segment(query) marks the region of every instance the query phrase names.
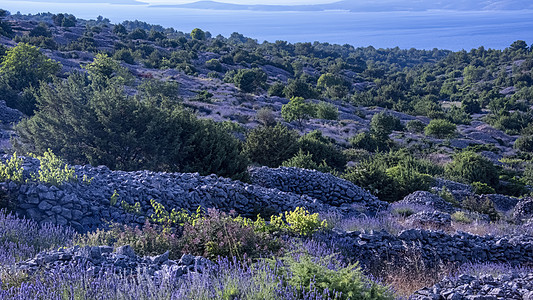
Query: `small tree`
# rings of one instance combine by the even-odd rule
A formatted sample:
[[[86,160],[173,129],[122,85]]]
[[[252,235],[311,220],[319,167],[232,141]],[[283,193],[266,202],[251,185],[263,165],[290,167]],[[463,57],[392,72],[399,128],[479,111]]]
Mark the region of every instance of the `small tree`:
[[[246,137],[246,141],[243,147],[243,152],[254,162],[261,165],[272,167],[277,167],[281,165],[283,161],[288,160],[296,154],[298,150],[298,133],[278,123],[276,126],[271,127],[261,126],[254,129],[249,132]]]
[[[426,125],[421,121],[419,120],[412,120],[408,122],[407,121],[406,127],[409,132],[418,133],[423,133]]]
[[[102,87],[106,87],[113,84],[113,83],[122,84],[129,80],[131,76],[125,68],[121,67],[119,63],[105,54],[99,52],[96,56],[93,62],[84,67],[89,72],[89,77],[95,86]]]
[[[259,122],[261,122],[263,126],[273,126],[276,124],[276,120],[273,112],[270,108],[266,107],[262,107],[257,113],[256,118]]]
[[[447,120],[441,119],[434,119],[436,120],[431,120],[424,130],[426,135],[430,136],[434,136],[438,138],[448,138],[453,137],[456,133],[456,125]]]
[[[233,81],[237,87],[243,91],[248,93],[253,92],[260,88],[264,87],[266,85],[267,77],[266,73],[260,69],[240,69],[234,76]]]
[[[192,30],[190,36],[191,34],[191,38],[195,40],[204,40],[206,39],[206,35],[204,31],[198,28],[196,28]]]
[[[301,97],[293,97],[287,104],[283,105],[281,113],[282,117],[286,122],[290,122],[295,121],[298,123],[298,127],[302,130],[304,121],[309,120],[315,113],[315,108],[313,104],[308,103]]]
[[[374,115],[371,120],[370,127],[370,131],[373,136],[379,140],[382,141],[388,140],[389,136],[393,130],[398,130],[402,127],[399,119],[398,118],[388,114],[385,112],[381,112]]]
[[[295,80],[289,80],[289,82],[285,87],[283,91],[286,98],[301,97],[307,99],[311,99],[316,97],[317,95],[316,91],[307,83],[303,80],[301,79],[297,79]]]
[[[533,135],[530,135],[526,136],[522,136],[516,140],[514,144],[514,148],[524,152],[533,152]]]
[[[445,166],[445,172],[447,176],[453,179],[463,181],[468,183],[479,182],[485,183],[491,186],[497,186],[499,179],[499,171],[493,163],[479,154],[471,151],[465,151],[455,155],[453,161]]]
[[[61,66],[59,63],[50,59],[40,52],[38,48],[25,43],[19,43],[16,47],[9,49],[0,64],[0,78],[13,89],[17,91],[21,91],[25,88],[31,86],[38,86],[40,80],[48,80],[60,70]]]
[[[337,107],[334,105],[330,103],[324,102],[320,102],[316,107],[316,117],[320,119],[329,120],[338,120],[339,116],[339,112]]]

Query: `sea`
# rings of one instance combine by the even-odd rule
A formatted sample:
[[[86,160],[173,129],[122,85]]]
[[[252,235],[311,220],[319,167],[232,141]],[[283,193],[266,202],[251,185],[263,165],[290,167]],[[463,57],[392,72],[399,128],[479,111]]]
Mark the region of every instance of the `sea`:
[[[529,44],[533,44],[533,10],[499,11],[460,11],[438,10],[415,12],[353,12],[337,10],[328,11],[298,12],[231,11],[215,10],[190,9],[167,7],[153,7],[145,5],[117,5],[101,3],[88,4],[0,0],[0,7],[14,13],[33,14],[41,12],[70,13],[80,18],[93,19],[100,15],[110,19],[114,23],[119,23],[125,20],[138,20],[173,28],[187,33],[196,27],[208,31],[214,36],[221,34],[226,37],[235,31],[260,42],[282,40],[292,42],[312,42],[316,41],[340,44],[348,44],[358,47],[372,46],[376,48],[429,49],[437,48],[457,51],[463,49],[468,50],[482,46],[486,48],[503,49],[516,40],[524,40]]]

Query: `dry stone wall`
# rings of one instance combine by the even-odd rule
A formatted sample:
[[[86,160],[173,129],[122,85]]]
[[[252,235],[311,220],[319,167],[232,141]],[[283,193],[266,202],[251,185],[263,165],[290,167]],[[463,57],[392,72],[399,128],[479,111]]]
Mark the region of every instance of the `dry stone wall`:
[[[31,218],[41,223],[52,223],[71,226],[81,232],[93,230],[100,227],[107,221],[130,224],[143,224],[145,220],[153,211],[150,204],[151,198],[168,208],[185,209],[193,211],[199,206],[206,208],[216,208],[226,211],[233,210],[244,216],[251,217],[259,213],[272,214],[294,209],[299,206],[315,211],[336,209],[327,204],[331,202],[322,203],[323,198],[318,199],[305,194],[306,188],[291,187],[292,192],[234,181],[213,175],[201,176],[196,173],[160,173],[145,171],[130,172],[112,171],[106,167],[74,166],[78,178],[77,182],[68,182],[58,187],[31,182],[22,184],[12,182],[2,183],[12,197],[17,199],[17,213]],[[371,209],[375,209],[377,199],[359,188],[359,194],[351,200],[364,205],[368,203]],[[38,171],[39,160],[24,158],[25,178],[30,178],[30,173]],[[129,205],[140,204],[140,214],[126,211],[122,206],[122,200]],[[112,203],[111,198],[115,191],[118,195],[116,203]],[[90,179],[90,183],[80,179],[85,178]],[[276,176],[276,169],[271,173]]]
[[[513,265],[533,265],[533,236],[521,235],[509,237],[479,236],[462,232],[450,235],[440,231],[430,231],[418,229],[410,229],[402,232],[398,235],[391,234],[383,231],[370,233],[352,232],[341,234],[343,247],[352,256],[366,266],[371,266],[383,261],[400,261],[406,256],[419,255],[421,260],[429,267],[442,263],[462,264],[472,262],[489,263],[507,263]]]
[[[265,167],[259,168],[252,168],[249,170],[251,181],[253,184],[269,188],[273,188],[292,193],[309,196],[318,200],[322,203],[338,207],[355,203],[362,203],[371,211],[377,211],[387,209],[388,203],[379,200],[369,192],[346,180],[334,176],[330,174],[322,173],[315,170],[311,170],[288,167],[282,167],[274,169]]]

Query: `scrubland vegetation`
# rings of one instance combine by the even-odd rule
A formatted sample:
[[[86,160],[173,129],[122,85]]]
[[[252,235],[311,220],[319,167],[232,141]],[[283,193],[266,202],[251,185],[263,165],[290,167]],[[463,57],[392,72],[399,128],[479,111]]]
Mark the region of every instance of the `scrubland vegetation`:
[[[528,199],[533,183],[533,48],[519,40],[502,50],[479,48],[468,51],[380,49],[318,43],[258,42],[235,32],[227,39],[196,28],[190,34],[138,21],[112,24],[106,19],[82,20],[68,14],[10,15],[0,9],[0,35],[11,42],[0,46],[0,100],[25,115],[13,128],[12,148],[4,150],[12,156],[0,162],[0,236],[0,299],[390,299],[410,296],[415,290],[435,284],[446,275],[466,272],[466,267],[442,262],[426,267],[414,248],[402,261],[383,261],[371,266],[361,266],[339,231],[384,232],[395,234],[414,227],[408,219],[422,210],[415,205],[396,203],[415,191],[431,191],[451,207],[449,228],[436,228],[451,234],[465,231],[475,235],[512,236],[533,234],[530,224],[517,219],[511,211],[500,211],[487,195],[492,194]],[[310,211],[302,207],[284,213],[246,218],[233,213],[202,206],[195,212],[171,208],[152,201],[153,212],[140,227],[113,223],[95,232],[77,233],[67,226],[47,225],[15,217],[18,196],[7,193],[8,184],[61,185],[72,181],[90,184],[91,178],[78,178],[70,166],[87,164],[125,171],[195,172],[249,182],[249,166],[292,167],[316,170],[343,178],[393,205],[383,212],[364,215],[352,213],[344,215],[326,211]],[[91,275],[74,264],[71,270],[30,274],[16,269],[14,264],[33,258],[38,252],[73,246],[131,246],[138,256],[156,256],[168,252],[170,259],[179,260],[184,253],[205,257],[214,262],[209,270],[176,279],[159,279],[142,270],[135,276],[103,271]],[[234,123],[209,112],[229,89],[230,102],[244,110],[244,103],[252,103],[253,119],[241,114]],[[41,169],[23,181],[24,167],[17,155],[32,156],[40,160]],[[462,198],[437,183],[448,179],[472,188],[469,195]],[[360,126],[345,139],[330,133],[350,124]],[[121,206],[129,213],[147,214],[138,207],[124,202]],[[469,133],[491,127],[474,143]],[[182,82],[205,82],[193,92]],[[504,265],[494,265],[493,270],[512,269]],[[514,268],[530,271],[530,264]],[[162,76],[170,69],[179,75]]]

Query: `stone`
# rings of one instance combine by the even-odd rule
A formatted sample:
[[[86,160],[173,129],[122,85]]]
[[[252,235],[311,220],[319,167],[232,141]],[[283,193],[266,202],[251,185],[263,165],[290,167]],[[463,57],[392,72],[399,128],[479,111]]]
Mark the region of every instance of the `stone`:
[[[133,249],[130,245],[126,245],[119,247],[116,249],[116,253],[131,258],[131,257],[135,257],[135,253]]]
[[[513,217],[518,220],[522,220],[529,219],[533,218],[533,198],[525,198],[518,202],[514,208]]]
[[[400,201],[396,202],[395,205],[417,205],[427,207],[428,209],[441,211],[443,212],[452,213],[456,211],[452,204],[446,201],[441,197],[426,191],[417,191],[410,194],[405,197]]]
[[[407,226],[415,227],[420,228],[443,229],[447,229],[451,227],[451,218],[450,214],[438,211],[424,211],[422,212],[416,213],[408,217],[405,222]]]
[[[52,208],[52,205],[46,201],[41,201],[38,206],[39,209],[43,211],[46,211]]]

